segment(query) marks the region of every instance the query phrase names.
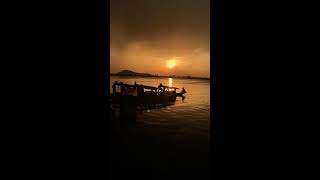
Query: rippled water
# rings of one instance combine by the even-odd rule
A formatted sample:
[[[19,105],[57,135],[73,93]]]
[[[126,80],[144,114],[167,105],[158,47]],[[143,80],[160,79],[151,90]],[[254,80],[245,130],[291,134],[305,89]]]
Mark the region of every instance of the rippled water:
[[[164,85],[170,85],[174,87],[178,87],[177,93],[184,87],[187,91],[185,100],[178,96],[174,105],[168,106],[158,109],[150,109],[137,114],[136,124],[134,129],[130,130],[126,137],[122,137],[126,144],[124,149],[131,149],[134,145],[134,156],[137,156],[135,160],[143,161],[151,168],[162,168],[175,169],[176,167],[183,168],[208,168],[209,155],[210,149],[209,145],[210,127],[210,81],[206,80],[171,78],[150,78],[128,77],[124,77],[110,76],[110,88],[114,81],[122,82],[132,84],[134,83],[152,86],[157,86],[161,83]],[[124,162],[119,166],[123,167]],[[148,156],[149,153],[154,154]]]
[[[182,98],[178,97],[176,103],[173,105],[158,109],[152,109],[145,111],[141,114],[137,114],[137,128],[144,128],[148,129],[152,127],[153,131],[156,127],[159,131],[162,129],[175,136],[199,136],[203,137],[207,139],[209,136],[210,104],[210,81],[208,80],[187,79],[173,78],[153,78],[121,77],[111,76],[110,81],[110,88],[114,81],[124,82],[125,83],[134,84],[135,81],[137,84],[141,84],[153,86],[157,86],[161,83],[164,85],[171,85],[179,88],[178,93],[183,87],[187,90],[186,97],[182,102]]]

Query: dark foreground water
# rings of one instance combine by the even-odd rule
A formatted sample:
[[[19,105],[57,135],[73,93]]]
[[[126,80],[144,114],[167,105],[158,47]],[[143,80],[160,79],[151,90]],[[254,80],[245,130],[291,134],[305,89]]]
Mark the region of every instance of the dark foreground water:
[[[122,77],[110,76],[110,88],[114,81],[119,81],[132,84],[135,83],[153,86],[158,86],[160,82],[164,85],[168,85],[180,88],[184,87],[187,91],[185,99],[178,97],[174,105],[164,107],[157,109],[150,109],[137,114],[135,123],[131,123],[115,118],[110,123],[110,131],[109,164],[110,174],[114,179],[123,178],[141,177],[151,179],[178,179],[182,178],[197,179],[208,179],[210,172],[210,125],[210,80],[205,80],[170,78],[150,78]]]

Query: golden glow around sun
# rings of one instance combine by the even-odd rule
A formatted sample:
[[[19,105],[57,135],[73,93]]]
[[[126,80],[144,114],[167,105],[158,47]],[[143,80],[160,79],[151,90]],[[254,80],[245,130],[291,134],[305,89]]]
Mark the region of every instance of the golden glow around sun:
[[[171,60],[167,60],[166,64],[169,69],[171,69],[176,66],[176,60],[174,59],[169,59]]]

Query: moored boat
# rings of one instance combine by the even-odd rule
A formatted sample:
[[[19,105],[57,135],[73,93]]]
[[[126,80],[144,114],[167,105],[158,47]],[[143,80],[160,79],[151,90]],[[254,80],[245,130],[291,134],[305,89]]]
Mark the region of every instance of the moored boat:
[[[176,101],[176,96],[181,96],[186,93],[185,89],[183,88],[181,92],[177,93],[176,90],[180,88],[175,87],[165,86],[161,84],[157,87],[148,86],[136,84],[136,83],[132,85],[119,82],[116,81],[112,86],[113,91],[110,95],[110,102],[113,104],[118,104],[130,102],[136,105],[155,105],[173,103]]]

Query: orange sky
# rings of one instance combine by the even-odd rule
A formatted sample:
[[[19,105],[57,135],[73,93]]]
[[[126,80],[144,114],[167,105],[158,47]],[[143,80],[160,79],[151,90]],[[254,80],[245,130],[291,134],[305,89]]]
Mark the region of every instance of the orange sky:
[[[140,72],[164,75],[172,74],[177,75],[185,75],[205,77],[209,77],[210,71],[210,31],[209,0],[187,0],[183,1],[179,0],[166,1],[144,0],[121,0],[123,1],[112,0],[111,3],[110,45],[111,73],[118,72],[125,69]],[[166,65],[166,61],[170,59],[175,59],[177,64],[173,69],[169,69]],[[139,2],[138,5],[132,2]]]

